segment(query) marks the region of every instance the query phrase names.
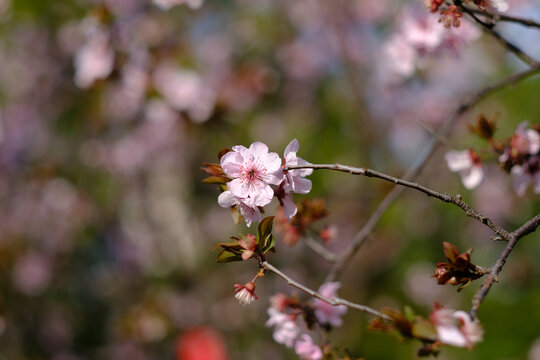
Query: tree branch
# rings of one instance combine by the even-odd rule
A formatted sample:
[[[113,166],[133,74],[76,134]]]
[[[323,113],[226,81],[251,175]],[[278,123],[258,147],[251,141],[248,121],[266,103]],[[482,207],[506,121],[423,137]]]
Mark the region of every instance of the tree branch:
[[[471,207],[461,199],[445,193],[440,193],[423,185],[391,176],[368,168],[358,168],[337,164],[309,164],[307,165],[302,165],[288,166],[287,169],[312,169],[317,170],[324,169],[344,172],[355,175],[378,178],[382,180],[406,187],[414,189],[423,193],[430,197],[433,197],[447,203],[451,203],[462,209],[466,215],[473,218],[487,226],[502,238],[509,241],[511,234],[494,222]]]
[[[532,19],[518,17],[506,15],[498,12],[491,12],[474,9],[463,5],[463,8],[472,13],[476,14],[481,15],[490,19],[494,22],[502,21],[507,22],[517,23],[525,26],[534,27],[540,28],[540,23],[539,23]]]
[[[305,286],[294,280],[284,273],[266,261],[260,262],[260,267],[266,270],[274,273],[286,281],[290,285],[304,292],[333,306],[342,305],[379,317],[392,322],[392,319],[386,315],[382,313],[367,306],[362,305],[351,302],[341,298],[336,297],[331,299],[326,297],[315,291]]]
[[[454,0],[454,2],[458,7],[461,10],[468,15],[477,23],[483,28],[483,30],[494,38],[503,46],[508,50],[513,53],[521,60],[525,63],[531,66],[534,66],[538,64],[538,62],[518,47],[504,38],[503,36],[493,29],[494,24],[490,24],[486,23],[477,17],[474,12],[470,11],[468,8],[464,7],[461,0]]]
[[[511,252],[519,240],[526,235],[535,231],[540,224],[540,213],[509,235],[512,236],[502,252],[496,260],[488,276],[472,299],[472,305],[469,313],[472,318],[475,318],[481,304],[489,292],[494,283],[498,281],[498,275],[502,270]]]
[[[327,276],[326,281],[334,281],[344,269],[361,246],[367,237],[373,230],[379,220],[388,208],[403,191],[404,187],[394,187],[381,202],[361,229],[341,254],[338,260]],[[540,63],[527,70],[510,76],[498,82],[483,88],[459,105],[440,128],[439,134],[444,137],[448,135],[459,118],[465,113],[489,95],[505,87],[513,85],[527,78],[540,73]],[[420,155],[403,177],[403,179],[412,180],[418,176],[440,146],[437,137],[432,137],[425,146]]]

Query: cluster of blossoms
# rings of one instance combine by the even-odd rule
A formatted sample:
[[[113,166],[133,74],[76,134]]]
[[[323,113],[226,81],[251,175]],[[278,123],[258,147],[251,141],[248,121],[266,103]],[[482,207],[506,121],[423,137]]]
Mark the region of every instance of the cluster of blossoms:
[[[307,194],[311,189],[311,181],[304,178],[312,173],[312,169],[285,170],[287,166],[308,165],[306,161],[296,156],[299,148],[299,142],[294,138],[286,148],[284,154],[284,167],[278,154],[273,152],[269,152],[267,146],[260,142],[255,142],[248,148],[240,145],[233,146],[232,150],[221,157],[220,164],[224,174],[232,180],[226,183],[228,189],[218,197],[218,204],[223,207],[236,207],[240,212],[248,225],[261,220],[261,213],[259,208],[268,205],[275,195],[283,208],[285,216],[289,219],[296,215],[297,209],[292,199],[292,193]],[[271,185],[276,185],[277,189],[273,189]]]
[[[342,325],[342,317],[348,309],[343,305],[334,306],[316,298],[312,304],[302,304],[298,300],[289,298],[282,294],[278,294],[271,298],[271,306],[268,310],[269,319],[266,323],[266,326],[274,328],[273,337],[275,341],[290,348],[294,348],[296,353],[301,359],[308,360],[319,360],[323,358],[323,352],[320,346],[315,344],[308,331],[314,324],[318,324],[322,329],[328,329]],[[319,289],[320,294],[329,299],[335,298],[340,285],[338,282],[330,282],[322,285]],[[303,316],[305,321],[300,321]]]
[[[497,143],[493,138],[493,133],[496,126],[492,123],[486,122],[486,118],[480,117],[477,125],[471,130],[490,142],[492,149],[499,154],[498,161],[504,170],[511,174],[513,181],[513,186],[515,191],[519,196],[523,196],[526,192],[527,188],[531,185],[534,193],[540,194],[540,133],[538,127],[530,129],[526,122],[520,124],[510,139],[502,143]],[[463,185],[468,189],[474,189],[482,182],[485,176],[485,171],[483,167],[483,163],[478,153],[471,149],[461,151],[457,151],[453,150],[446,153],[445,158],[448,168],[452,171],[460,174]]]
[[[470,350],[477,343],[483,339],[483,330],[477,321],[473,321],[469,315],[469,314],[463,311],[456,311],[448,309],[436,304],[435,308],[430,317],[436,328],[438,339],[441,343],[458,347],[466,347]]]
[[[419,11],[413,8],[402,16],[402,21],[397,31],[384,46],[385,57],[389,62],[391,70],[399,75],[406,77],[412,76],[416,68],[421,68],[426,66],[428,60],[435,58],[441,54],[446,52],[457,53],[460,48],[469,43],[477,39],[481,34],[479,30],[469,23],[463,23],[462,26],[449,29],[441,27],[436,17],[424,11]]]

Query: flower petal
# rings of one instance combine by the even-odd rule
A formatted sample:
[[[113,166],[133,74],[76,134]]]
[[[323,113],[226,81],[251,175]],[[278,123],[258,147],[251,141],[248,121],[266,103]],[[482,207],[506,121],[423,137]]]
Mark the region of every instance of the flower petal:
[[[470,190],[475,188],[483,181],[484,177],[484,171],[482,165],[474,165],[469,170],[465,170],[460,173],[463,185]]]
[[[464,170],[472,166],[472,161],[470,156],[470,152],[468,150],[460,151],[451,150],[445,154],[445,158],[448,167],[452,172],[456,172]]]
[[[222,167],[225,174],[233,178],[239,177],[241,174],[241,168],[244,161],[243,157],[240,153],[235,151],[232,151],[227,153],[222,157],[220,162]]]
[[[225,191],[220,194],[218,198],[218,203],[220,206],[225,208],[230,207],[237,204],[237,201],[234,195],[229,191]]]

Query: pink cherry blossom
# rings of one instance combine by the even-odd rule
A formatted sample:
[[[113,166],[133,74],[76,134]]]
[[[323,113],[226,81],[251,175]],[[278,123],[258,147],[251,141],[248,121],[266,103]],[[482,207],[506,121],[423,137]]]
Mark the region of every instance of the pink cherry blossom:
[[[219,195],[218,200],[219,205],[226,208],[236,206],[240,213],[244,219],[248,228],[252,222],[259,222],[261,219],[261,215],[260,211],[257,206],[251,206],[242,199],[235,196],[229,191],[225,191]]]
[[[254,301],[258,299],[254,291],[255,289],[255,285],[253,282],[249,282],[244,285],[236,284],[234,286],[236,292],[235,299],[242,305],[248,305],[252,303]]]
[[[511,140],[511,151],[516,153],[516,155],[535,155],[539,152],[540,148],[540,134],[535,130],[531,129],[527,129],[527,122],[523,122],[517,127],[516,131]]]
[[[322,359],[323,355],[321,348],[318,345],[314,344],[312,338],[307,334],[302,334],[296,342],[295,347],[295,351],[300,358],[304,360],[318,360]]]
[[[313,169],[295,169],[293,170],[288,170],[285,174],[285,180],[293,192],[302,194],[306,194],[310,192],[312,185],[311,181],[305,178],[313,173]],[[296,155],[299,149],[299,144],[297,139],[293,139],[287,146],[284,153],[285,166],[305,165],[309,165],[309,163]]]
[[[342,321],[341,316],[347,312],[347,307],[343,305],[336,305],[338,306],[331,305],[326,302],[319,299],[315,299],[315,315],[320,323],[325,324],[329,324],[335,327],[342,325]],[[337,291],[342,285],[338,282],[329,282],[322,285],[319,289],[319,293],[325,297],[331,299],[336,297]]]
[[[269,184],[279,185],[283,179],[283,171],[281,168],[281,160],[277,153],[269,153],[266,145],[260,142],[256,142],[251,145],[249,149],[242,146],[234,146],[232,151],[224,155],[221,159],[221,165],[225,174],[234,179],[227,184],[232,195],[240,199],[251,208],[258,206],[264,206],[270,203],[275,193]]]
[[[519,196],[525,195],[527,189],[532,183],[533,192],[536,194],[540,194],[540,160],[538,156],[536,156],[528,160],[523,166],[519,165],[512,166],[511,173],[513,181],[513,185],[514,189]],[[532,163],[536,164],[533,166],[529,165]]]
[[[270,327],[274,327],[273,337],[275,341],[288,347],[293,347],[300,333],[300,328],[297,323],[291,315],[283,313],[276,309],[271,307],[267,312],[270,317],[266,322],[265,326]]]
[[[431,314],[431,319],[437,330],[438,340],[442,343],[458,347],[466,347],[470,349],[477,343],[481,341],[483,337],[483,331],[478,322],[471,319],[468,313],[461,311],[456,311],[440,307]]]
[[[477,187],[484,179],[484,170],[480,159],[473,150],[457,151],[453,150],[445,153],[445,158],[448,168],[453,172],[459,172],[463,185],[469,190]]]

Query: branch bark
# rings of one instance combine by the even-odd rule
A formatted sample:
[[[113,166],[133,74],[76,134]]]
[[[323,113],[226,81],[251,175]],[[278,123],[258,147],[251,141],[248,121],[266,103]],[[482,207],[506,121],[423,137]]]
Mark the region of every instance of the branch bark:
[[[331,299],[326,297],[302,284],[294,280],[284,273],[266,261],[260,262],[260,267],[267,271],[273,272],[274,273],[286,281],[290,285],[306,293],[331,305],[337,306],[338,305],[344,305],[351,308],[367,313],[374,316],[382,318],[388,321],[393,321],[388,316],[378,311],[367,306],[351,302],[347,300],[337,297]]]

